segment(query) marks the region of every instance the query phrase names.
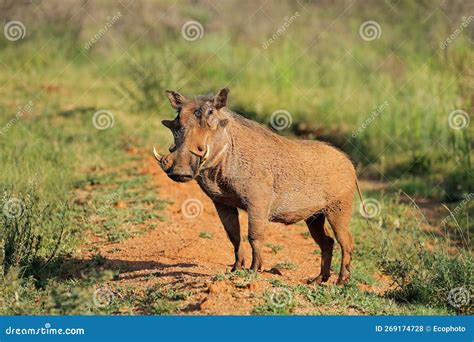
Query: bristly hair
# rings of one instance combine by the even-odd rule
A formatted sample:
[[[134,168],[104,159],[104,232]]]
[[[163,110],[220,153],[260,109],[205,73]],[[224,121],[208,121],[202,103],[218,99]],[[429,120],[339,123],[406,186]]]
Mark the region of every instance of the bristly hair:
[[[210,93],[206,95],[199,95],[194,98],[198,101],[202,101],[204,102],[208,101],[212,101],[215,95],[216,94]]]
[[[247,118],[235,112],[228,108],[224,109],[224,115],[225,115],[238,123],[238,124],[253,130],[259,132],[267,137],[277,141],[281,141],[282,137],[278,134],[274,132],[263,124]],[[286,140],[292,140],[291,138]]]

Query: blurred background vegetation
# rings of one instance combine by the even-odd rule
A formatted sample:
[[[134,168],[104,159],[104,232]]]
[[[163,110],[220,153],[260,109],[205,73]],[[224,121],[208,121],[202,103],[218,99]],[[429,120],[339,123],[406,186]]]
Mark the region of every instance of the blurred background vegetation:
[[[1,25],[18,20],[25,26],[25,37],[14,42],[0,35],[0,114],[2,133],[0,137],[1,183],[5,199],[11,194],[23,199],[26,214],[17,223],[4,216],[4,227],[19,231],[28,227],[29,238],[20,243],[13,236],[8,243],[25,245],[25,256],[10,256],[7,267],[21,267],[23,276],[45,280],[54,264],[54,255],[72,255],[81,231],[92,224],[87,220],[93,209],[106,204],[111,193],[98,194],[92,209],[69,205],[77,199],[77,191],[94,184],[111,184],[124,187],[123,180],[109,169],[138,162],[136,157],[123,152],[135,149],[148,151],[154,143],[164,152],[171,141],[170,133],[160,125],[160,120],[174,116],[163,91],[171,88],[190,96],[212,92],[224,86],[231,87],[230,109],[268,125],[271,113],[282,109],[291,113],[292,123],[282,134],[329,141],[346,151],[356,164],[360,177],[384,183],[388,192],[401,190],[413,197],[448,203],[452,209],[473,192],[472,149],[472,124],[457,131],[448,124],[449,113],[462,109],[470,120],[474,107],[474,22],[469,21],[474,13],[474,3],[466,1],[410,1],[406,0],[328,1],[170,1],[0,0]],[[95,129],[91,120],[98,109],[113,112],[114,126],[105,130]],[[127,222],[111,209],[107,214],[108,239],[120,238],[125,233],[115,228]],[[472,203],[469,199],[457,212],[457,228],[472,230]],[[362,39],[359,30],[365,21],[376,21],[380,27],[380,37],[369,41]],[[202,37],[192,41],[183,38],[183,24],[196,20],[202,27]],[[126,184],[126,188],[142,188],[149,181],[145,179],[139,184]],[[50,297],[43,310],[54,312]],[[383,109],[374,117],[374,111],[383,105]],[[146,211],[141,202],[136,209]],[[32,107],[21,111],[30,102]]]
[[[158,118],[170,116],[171,112],[163,96],[164,89],[176,89],[190,96],[212,92],[223,86],[231,87],[231,107],[245,115],[266,123],[271,113],[279,109],[289,110],[294,121],[288,132],[313,138],[327,139],[346,150],[358,165],[362,177],[373,177],[391,181],[409,192],[425,196],[459,200],[462,194],[471,192],[471,127],[458,131],[450,128],[447,117],[451,111],[461,109],[471,115],[474,101],[473,25],[468,25],[445,49],[440,46],[473,14],[473,5],[464,1],[439,2],[435,1],[316,1],[282,2],[246,1],[242,2],[212,1],[173,2],[169,1],[43,1],[21,2],[2,0],[3,21],[18,20],[25,24],[27,36],[19,41],[0,40],[3,86],[8,97],[3,99],[3,110],[10,114],[14,107],[38,97],[46,97],[49,101],[37,101],[32,115],[42,112],[43,106],[75,109],[80,99],[92,93],[96,94],[88,105],[95,108],[102,107],[141,117],[142,125],[161,131]],[[370,41],[360,39],[359,25],[373,19],[380,25],[380,38]],[[192,41],[183,39],[182,26],[190,20],[198,21],[203,27],[202,38]],[[356,137],[351,134],[365,123],[375,109],[386,102],[386,108]],[[264,45],[295,13],[299,14],[272,43]],[[112,20],[111,25],[89,49],[87,45]],[[156,117],[147,117],[145,113],[156,113]],[[126,121],[119,116],[117,124]]]

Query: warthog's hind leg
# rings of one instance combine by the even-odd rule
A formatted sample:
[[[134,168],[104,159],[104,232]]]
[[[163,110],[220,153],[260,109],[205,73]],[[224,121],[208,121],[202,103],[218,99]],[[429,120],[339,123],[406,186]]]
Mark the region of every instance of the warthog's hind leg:
[[[340,272],[337,282],[338,285],[345,285],[349,282],[350,276],[350,268],[351,258],[354,246],[353,238],[349,228],[352,212],[352,196],[346,200],[335,203],[334,206],[329,208],[325,214],[334,232],[336,239],[341,246],[342,256]]]
[[[315,279],[311,280],[311,283],[321,284],[329,279],[330,275],[330,271],[333,252],[334,240],[326,232],[324,228],[325,217],[323,213],[318,213],[305,220],[310,232],[312,237],[321,249],[321,270],[319,275]]]
[[[241,243],[240,227],[238,210],[234,207],[228,206],[214,202],[216,208],[220,219],[232,244],[234,245],[235,262],[233,266],[232,271],[238,270],[244,268],[244,255]]]

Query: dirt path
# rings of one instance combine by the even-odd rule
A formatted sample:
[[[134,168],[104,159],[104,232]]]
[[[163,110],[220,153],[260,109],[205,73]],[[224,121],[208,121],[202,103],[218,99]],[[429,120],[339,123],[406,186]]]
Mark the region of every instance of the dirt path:
[[[231,279],[225,272],[230,271],[233,260],[233,249],[220,222],[212,203],[195,182],[183,184],[173,182],[159,169],[151,156],[144,156],[142,173],[152,174],[159,198],[172,202],[165,210],[168,222],[156,221],[157,228],[140,236],[133,237],[117,243],[90,241],[100,250],[100,254],[106,258],[106,268],[121,269],[120,274],[113,282],[115,286],[130,286],[143,290],[158,283],[173,290],[191,292],[190,296],[181,302],[178,314],[249,314],[256,305],[261,304],[263,292],[272,290],[271,279],[294,285],[302,284],[319,273],[319,249],[309,235],[305,224],[290,225],[272,224],[268,227],[264,251],[265,271],[259,274],[257,279],[247,282],[243,279]],[[239,212],[243,236],[247,236],[247,213]],[[246,266],[250,267],[251,253],[249,244],[245,240]],[[276,271],[271,268],[276,264],[285,263],[295,268]],[[196,204],[193,211],[193,206],[186,208],[182,205],[187,201]],[[333,285],[338,275],[333,274],[328,283]],[[196,213],[196,217],[190,218],[189,213]],[[90,258],[90,254],[81,257]],[[269,244],[274,246],[273,251]]]

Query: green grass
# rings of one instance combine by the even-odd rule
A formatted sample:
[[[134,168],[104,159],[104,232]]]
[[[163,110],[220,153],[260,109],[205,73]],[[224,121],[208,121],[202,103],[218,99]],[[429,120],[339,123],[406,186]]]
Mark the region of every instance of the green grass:
[[[287,260],[275,264],[272,268],[274,269],[281,270],[292,270],[296,269],[297,265],[291,261]]]
[[[165,315],[176,314],[179,309],[181,301],[187,299],[192,293],[188,291],[181,291],[174,288],[164,289],[161,283],[146,287],[143,293],[134,286],[130,285],[113,287],[107,290],[107,296],[103,296],[105,300],[99,305],[103,313],[111,314],[142,315]]]
[[[264,303],[253,308],[252,314],[259,315],[290,315],[292,311],[297,304],[294,299],[291,290],[287,288],[275,288],[274,291],[266,291],[263,296]]]
[[[266,247],[270,248],[273,253],[276,254],[282,250],[283,248],[283,246],[275,244],[269,243],[265,245],[267,246]]]
[[[213,238],[213,234],[210,232],[204,231],[202,231],[199,233],[199,237],[205,239],[211,239]]]
[[[138,173],[143,156],[127,152],[135,148],[147,151],[155,144],[164,152],[171,141],[170,133],[161,127],[159,120],[175,116],[162,92],[170,87],[192,96],[230,85],[230,108],[267,125],[271,113],[280,108],[291,112],[293,125],[280,133],[328,140],[344,149],[355,162],[361,175],[389,182],[387,195],[373,194],[382,204],[382,215],[372,220],[370,229],[360,217],[353,220],[356,247],[353,277],[358,283],[375,284],[371,271],[381,270],[403,283],[385,299],[352,287],[345,289],[319,289],[309,295],[318,305],[338,305],[342,314],[354,306],[363,313],[458,313],[445,302],[445,292],[454,286],[464,286],[472,257],[462,251],[470,248],[469,234],[473,235],[472,201],[461,202],[472,193],[472,125],[457,131],[448,126],[448,114],[456,109],[472,110],[473,48],[464,33],[445,49],[439,47],[466,11],[443,13],[438,9],[409,2],[393,2],[398,11],[388,10],[386,2],[357,3],[347,8],[336,5],[282,3],[265,9],[265,15],[252,30],[244,30],[233,18],[237,10],[248,16],[258,9],[258,2],[244,9],[236,2],[226,2],[220,16],[212,16],[207,9],[181,3],[173,21],[142,20],[138,25],[133,18],[149,18],[150,13],[161,12],[169,3],[158,1],[153,10],[130,8],[139,15],[125,17],[87,52],[83,45],[102,27],[100,22],[86,22],[90,16],[76,16],[68,23],[63,15],[50,22],[36,17],[32,4],[19,12],[0,14],[10,18],[20,14],[28,29],[27,38],[13,43],[0,36],[0,79],[3,95],[0,99],[0,148],[2,209],[10,199],[19,199],[26,211],[16,219],[2,217],[0,298],[2,314],[118,312],[118,308],[91,308],[91,296],[97,284],[103,284],[108,275],[94,274],[85,279],[71,277],[64,262],[84,240],[86,231],[112,243],[155,229],[154,220],[167,221],[162,212],[167,203],[159,199],[150,177]],[[398,188],[412,196],[448,201],[454,218],[446,221],[439,234],[428,234],[419,228],[426,223],[406,205],[396,201]],[[150,290],[145,299],[133,303],[148,307],[147,314],[176,313],[176,301],[161,292],[154,297]],[[206,29],[203,39],[191,43],[181,37],[181,23],[191,18],[200,21]],[[383,28],[381,38],[370,42],[361,40],[358,33],[359,25],[368,18],[375,18]],[[278,29],[278,21],[298,10],[302,15],[266,50],[260,46]],[[93,115],[101,109],[113,113],[114,126],[101,131],[93,126]],[[272,307],[268,293],[264,303],[255,313],[290,313],[301,299],[287,307]],[[94,13],[127,12],[119,2],[94,3]],[[386,108],[363,129],[356,134],[377,107],[387,102]],[[431,268],[436,276],[415,276],[414,269]],[[131,305],[117,296],[118,306]],[[239,286],[245,286],[251,278],[244,276]],[[281,246],[267,246],[277,255]],[[209,232],[200,232],[201,238],[212,238]],[[280,267],[293,269],[293,263],[283,263]]]
[[[259,274],[254,271],[246,269],[241,270],[237,270],[233,272],[229,272],[216,274],[213,278],[214,281],[219,281],[230,280],[236,288],[248,288],[250,284],[259,278]]]

